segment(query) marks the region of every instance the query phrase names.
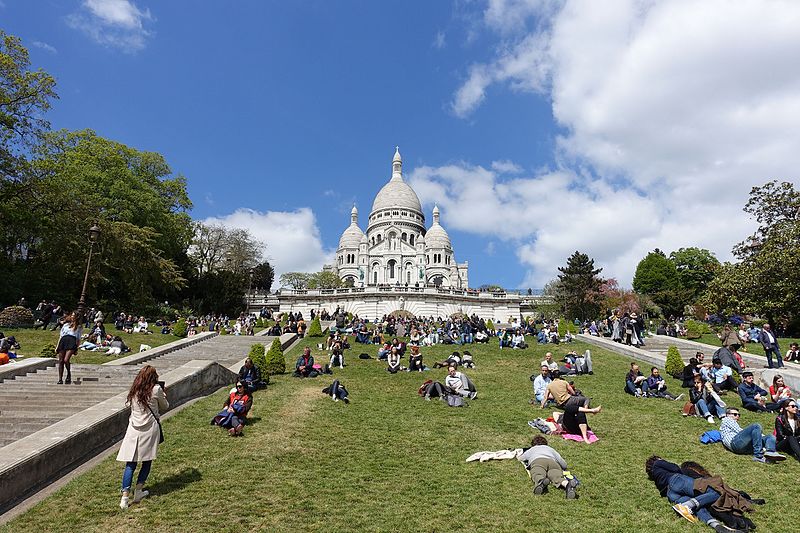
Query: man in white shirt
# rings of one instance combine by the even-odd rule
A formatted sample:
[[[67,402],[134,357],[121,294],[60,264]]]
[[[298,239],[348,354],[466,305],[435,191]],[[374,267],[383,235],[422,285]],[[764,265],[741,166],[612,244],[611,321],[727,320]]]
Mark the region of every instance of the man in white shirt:
[[[554,360],[551,352],[546,352],[545,359],[541,363],[542,366],[547,366],[549,371],[559,370],[559,364]]]
[[[547,386],[551,381],[549,369],[547,365],[543,364],[541,366],[541,373],[533,379],[533,385],[534,395],[538,404],[541,404],[547,392]]]
[[[448,369],[448,375],[445,381],[445,385],[454,393],[460,396],[472,399],[476,398],[478,392],[469,390],[468,378],[462,373],[457,371],[456,366],[450,366]]]
[[[784,366],[781,352],[776,335],[773,332],[770,324],[764,324],[759,339],[765,352],[768,362],[768,367],[773,369],[773,361],[772,356],[774,353],[777,358],[777,368],[780,368]]]

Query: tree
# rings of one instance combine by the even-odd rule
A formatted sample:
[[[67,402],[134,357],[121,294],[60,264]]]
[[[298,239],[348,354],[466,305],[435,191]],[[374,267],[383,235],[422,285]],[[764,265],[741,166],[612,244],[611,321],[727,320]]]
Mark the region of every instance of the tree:
[[[674,263],[668,259],[662,251],[657,248],[640,261],[637,266],[633,281],[633,289],[638,293],[650,296],[655,304],[659,306],[665,315],[682,315],[684,306],[688,303],[690,296],[683,288],[680,281],[680,276]]]
[[[708,285],[714,278],[721,264],[710,250],[693,247],[686,247],[672,252],[669,257],[679,273],[679,280],[682,288],[691,292],[691,303],[704,292]]]
[[[42,116],[49,110],[52,100],[58,98],[55,92],[55,79],[49,74],[42,70],[31,71],[28,51],[21,43],[19,38],[0,30],[0,205],[13,195],[22,192],[19,186],[26,178],[25,171],[27,167],[25,154],[38,143],[40,135],[49,129],[49,124]],[[0,217],[0,227],[8,221]]]
[[[11,273],[18,286],[31,300],[47,297],[66,303],[76,300],[80,289],[88,251],[87,230],[95,222],[101,227],[102,235],[96,248],[89,280],[89,294],[103,305],[117,305],[145,310],[164,300],[173,300],[185,283],[185,255],[191,236],[191,220],[187,212],[192,205],[186,193],[186,179],[174,175],[161,154],[140,151],[96,135],[91,129],[76,132],[60,131],[43,134],[40,142],[32,152],[31,171],[36,177],[26,184],[29,197],[9,199],[5,205],[15,220],[12,243],[0,253],[0,268]]]
[[[342,281],[335,272],[324,270],[310,275],[306,286],[310,289],[329,289],[342,287],[343,283]]]
[[[322,330],[320,321],[319,316],[315,316],[310,325],[308,331],[307,336],[312,337],[323,337],[324,335]]]
[[[268,261],[264,261],[255,266],[252,270],[252,289],[263,292],[270,292],[274,279],[274,270]]]
[[[285,359],[281,343],[279,338],[275,338],[269,350],[266,355],[266,375],[284,374],[286,371],[286,366]]]
[[[597,317],[600,308],[600,291],[603,281],[598,275],[603,268],[594,269],[594,260],[584,253],[576,251],[567,260],[567,266],[557,268],[562,273],[558,275],[559,292],[564,302],[564,307],[568,318],[576,317],[583,320]]]
[[[279,277],[281,286],[288,286],[294,289],[303,289],[307,288],[310,277],[310,274],[299,272],[286,272]]]
[[[254,238],[247,229],[231,228],[222,225],[197,222],[194,228],[194,234],[189,252],[190,257],[194,263],[199,275],[224,270],[239,273],[244,273],[259,266],[262,254],[263,244]]]

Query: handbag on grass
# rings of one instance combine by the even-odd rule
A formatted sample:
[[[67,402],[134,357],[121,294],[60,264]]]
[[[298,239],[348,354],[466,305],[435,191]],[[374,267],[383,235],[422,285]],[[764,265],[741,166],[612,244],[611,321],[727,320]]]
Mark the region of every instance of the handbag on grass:
[[[151,413],[155,420],[158,425],[160,435],[159,438],[159,444],[164,442],[164,435],[162,426],[161,426],[159,418],[155,415],[153,411],[150,407],[151,406],[147,405],[148,409]]]

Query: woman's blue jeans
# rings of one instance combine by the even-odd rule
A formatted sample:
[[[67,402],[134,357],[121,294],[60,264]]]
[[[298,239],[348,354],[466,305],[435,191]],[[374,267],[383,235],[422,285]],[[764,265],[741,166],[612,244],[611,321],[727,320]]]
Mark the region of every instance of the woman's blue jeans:
[[[719,406],[715,400],[711,400],[707,403],[704,399],[700,399],[696,404],[696,408],[704,417],[708,417],[711,413],[709,408],[713,407],[718,418],[722,418],[725,414],[725,409]]]
[[[123,491],[130,491],[132,485],[133,475],[137,465],[137,462],[127,462],[123,473],[122,488]],[[143,461],[141,468],[137,477],[137,484],[145,484],[150,472],[152,461]]]
[[[707,523],[713,518],[707,508],[719,498],[719,493],[712,489],[707,489],[705,493],[695,497],[694,494],[694,479],[688,476],[681,474],[675,474],[669,479],[668,486],[667,497],[670,502],[675,503],[684,503],[693,498],[697,503],[695,513],[700,520]]]

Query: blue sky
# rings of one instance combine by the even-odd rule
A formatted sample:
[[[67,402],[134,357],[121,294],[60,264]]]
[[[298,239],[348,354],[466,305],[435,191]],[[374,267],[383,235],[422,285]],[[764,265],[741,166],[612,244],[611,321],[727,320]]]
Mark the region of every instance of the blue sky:
[[[414,185],[428,214],[437,201],[459,261],[470,261],[470,284],[498,283],[508,287],[541,287],[575,248],[588,253],[612,276],[628,286],[637,261],[652,249],[696,245],[712,249],[722,260],[754,227],[741,211],[751,187],[773,178],[796,181],[798,127],[798,7],[796,3],[743,1],[730,10],[724,2],[565,2],[538,0],[225,2],[120,0],[1,0],[0,28],[21,37],[31,52],[32,63],[57,77],[59,98],[48,117],[55,128],[89,129],[134,147],[163,153],[175,172],[187,176],[194,218],[247,227],[267,244],[266,253],[281,271],[318,269],[336,247],[354,201],[364,222],[376,193],[389,178],[394,145],[400,145],[406,178]],[[722,207],[733,215],[722,224],[712,215]]]

